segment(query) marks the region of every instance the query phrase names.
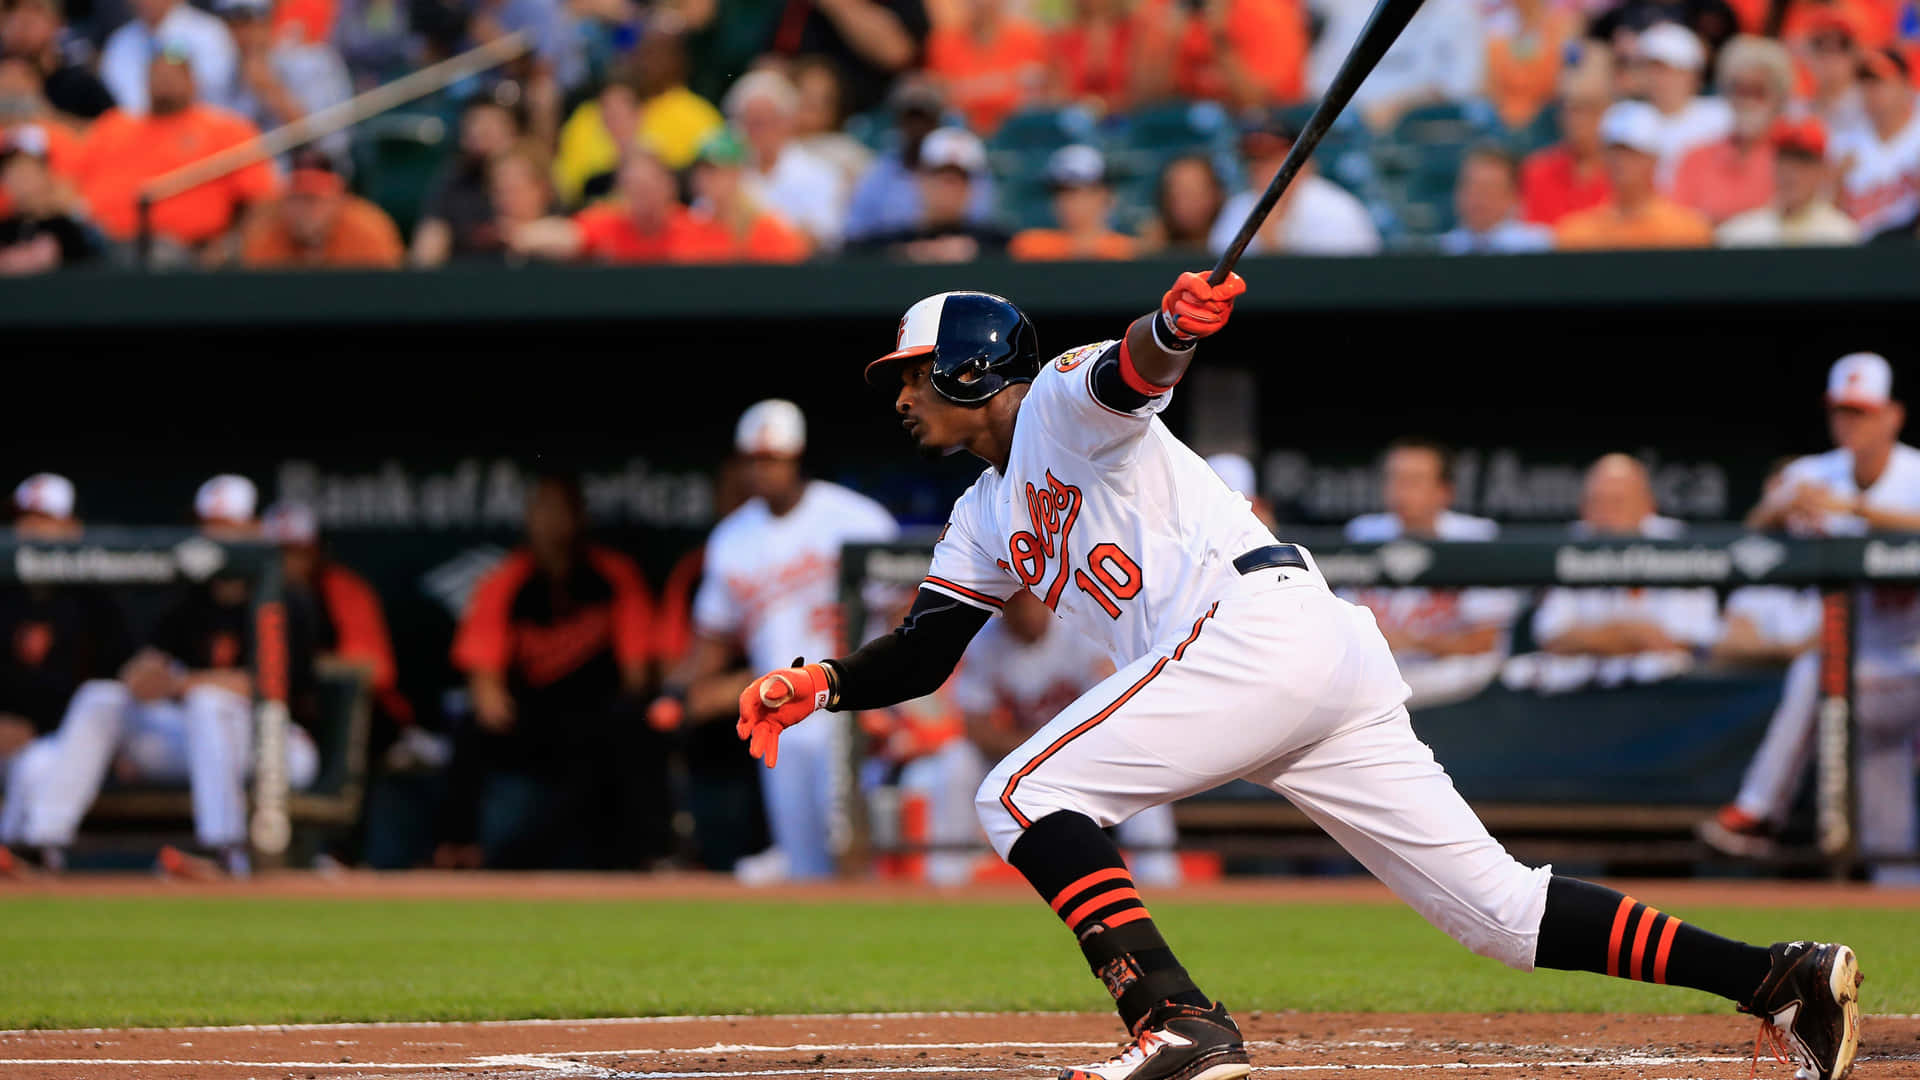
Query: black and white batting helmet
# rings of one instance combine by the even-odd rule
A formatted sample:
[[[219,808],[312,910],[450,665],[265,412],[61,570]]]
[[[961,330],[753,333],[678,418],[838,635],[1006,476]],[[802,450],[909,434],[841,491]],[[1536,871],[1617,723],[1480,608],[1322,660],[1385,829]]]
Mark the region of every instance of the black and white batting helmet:
[[[958,291],[929,296],[910,307],[901,322],[895,350],[867,365],[866,381],[882,388],[897,385],[899,366],[930,355],[933,365],[931,384],[940,395],[960,405],[980,406],[1010,384],[1031,382],[1039,371],[1038,339],[1031,322],[1016,305],[999,296],[984,292]]]

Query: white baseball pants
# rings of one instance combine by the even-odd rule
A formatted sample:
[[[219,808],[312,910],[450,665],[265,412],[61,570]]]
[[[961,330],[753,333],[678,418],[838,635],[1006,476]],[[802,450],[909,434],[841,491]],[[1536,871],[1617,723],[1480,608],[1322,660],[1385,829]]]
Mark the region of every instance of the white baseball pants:
[[[125,756],[141,778],[164,783],[189,783],[197,840],[210,848],[245,843],[247,818],[244,784],[253,767],[252,705],[247,699],[220,688],[201,686],[188,691],[180,701],[138,703],[117,680],[87,681],[76,693],[57,732],[35,743],[35,755],[26,769],[15,771],[25,782],[7,789],[7,806],[0,819],[14,830],[14,842],[32,846],[68,847],[118,753]],[[290,724],[287,737],[288,779],[293,789],[309,786],[318,774],[318,751],[305,730]]]
[[[977,792],[976,808],[994,846],[1004,858],[1027,825],[1059,810],[1080,812],[1106,827],[1155,806],[1241,778],[1267,786],[1287,798],[1424,917],[1473,951],[1530,970],[1552,870],[1523,866],[1492,838],[1411,728],[1404,702],[1409,692],[1369,611],[1334,597],[1317,571],[1287,568],[1246,574],[1207,613],[1085,694],[995,768]]]

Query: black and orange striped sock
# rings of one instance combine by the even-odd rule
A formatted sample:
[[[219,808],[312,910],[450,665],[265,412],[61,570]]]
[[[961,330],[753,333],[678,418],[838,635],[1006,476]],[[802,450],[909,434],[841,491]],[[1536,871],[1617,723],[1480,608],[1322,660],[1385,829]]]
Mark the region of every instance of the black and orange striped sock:
[[[1076,937],[1093,973],[1105,984],[1130,1032],[1152,1007],[1166,1000],[1208,1008],[1212,1001],[1199,991],[1155,927],[1116,846],[1104,831],[1084,814],[1058,810],[1029,826],[1009,852],[1008,862],[1021,872]]]
[[[1551,879],[1536,948],[1536,967],[1591,971],[1618,977],[1706,990],[1744,1005],[1768,973],[1772,964],[1767,950],[1709,933],[1615,891],[1576,879],[1558,876]]]

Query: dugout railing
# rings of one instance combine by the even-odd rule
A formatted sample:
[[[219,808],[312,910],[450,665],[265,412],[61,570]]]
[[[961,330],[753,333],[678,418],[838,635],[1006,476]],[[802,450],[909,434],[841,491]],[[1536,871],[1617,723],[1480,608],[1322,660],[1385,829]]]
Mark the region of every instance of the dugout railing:
[[[1861,851],[1855,839],[1853,672],[1856,591],[1859,587],[1920,585],[1920,534],[1800,540],[1721,526],[1696,528],[1681,540],[1574,538],[1561,529],[1512,529],[1498,541],[1470,543],[1399,540],[1382,544],[1353,544],[1326,530],[1281,530],[1284,537],[1308,544],[1322,573],[1335,588],[1503,588],[1532,591],[1555,586],[1711,588],[1721,596],[1746,585],[1819,589],[1822,598],[1820,695],[1814,740],[1812,844],[1772,860],[1779,865],[1815,864],[1840,875],[1866,862],[1911,861],[1910,853]],[[1689,832],[1714,803],[1640,805],[1543,799],[1486,801],[1468,796],[1496,835],[1531,834],[1554,839],[1529,846],[1529,854],[1649,863],[1698,863],[1711,855]],[[1175,808],[1184,833],[1201,832],[1217,850],[1238,855],[1307,856],[1327,853],[1325,842],[1304,842],[1311,823],[1277,796],[1257,799],[1188,800]],[[841,592],[847,627],[869,627],[875,622],[874,604],[913,588],[926,573],[932,547],[930,537],[888,544],[847,546],[841,562]],[[838,794],[835,835],[848,865],[863,866],[876,855],[864,797],[851,789]],[[1551,699],[1543,699],[1539,714],[1551,718]]]
[[[326,729],[319,733],[322,771],[311,792],[290,792],[285,769],[285,739],[289,722],[287,616],[277,549],[257,540],[217,537],[185,528],[90,528],[70,538],[42,539],[0,532],[0,585],[24,588],[96,588],[120,590],[149,602],[130,607],[151,607],[155,598],[223,576],[243,576],[250,584],[255,765],[250,783],[249,839],[260,863],[271,867],[285,859],[296,825],[349,826],[357,819],[364,790],[366,749],[371,709],[367,673],[356,665],[329,662],[318,665],[316,685]],[[88,822],[138,823],[189,819],[190,795],[182,788],[109,785],[88,814]],[[129,622],[143,621],[134,610]]]

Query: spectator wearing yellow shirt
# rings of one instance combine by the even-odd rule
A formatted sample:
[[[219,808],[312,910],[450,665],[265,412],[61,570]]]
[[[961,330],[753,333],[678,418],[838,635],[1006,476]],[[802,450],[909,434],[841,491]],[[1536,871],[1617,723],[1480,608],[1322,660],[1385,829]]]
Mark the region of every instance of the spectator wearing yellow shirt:
[[[649,33],[598,95],[578,106],[560,129],[553,176],[562,198],[570,205],[606,192],[623,153],[638,141],[676,171],[691,165],[701,147],[724,123],[716,107],[686,87],[687,63],[682,40],[676,32],[656,31]]]

